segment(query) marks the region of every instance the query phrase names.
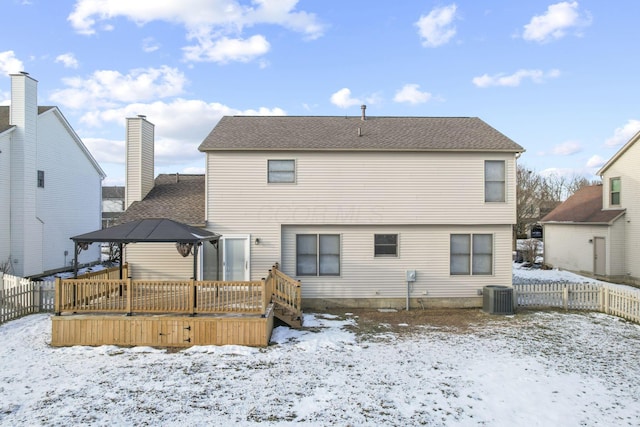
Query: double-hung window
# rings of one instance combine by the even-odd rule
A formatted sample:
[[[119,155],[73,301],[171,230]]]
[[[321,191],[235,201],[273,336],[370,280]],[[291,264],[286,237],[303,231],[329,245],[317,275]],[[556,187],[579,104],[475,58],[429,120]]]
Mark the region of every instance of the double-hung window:
[[[374,257],[398,257],[398,234],[374,234]]]
[[[450,237],[450,275],[491,275],[493,271],[493,235],[489,234],[452,234]]]
[[[621,179],[618,177],[610,179],[610,205],[614,206],[616,205],[620,205],[621,201]]]
[[[295,171],[295,160],[268,160],[268,183],[295,183],[296,174]]]
[[[485,177],[485,202],[505,202],[506,198],[505,193],[506,186],[505,171],[505,161],[486,160],[485,163],[484,179]]]
[[[340,276],[340,235],[334,234],[298,234],[296,237],[296,276]]]

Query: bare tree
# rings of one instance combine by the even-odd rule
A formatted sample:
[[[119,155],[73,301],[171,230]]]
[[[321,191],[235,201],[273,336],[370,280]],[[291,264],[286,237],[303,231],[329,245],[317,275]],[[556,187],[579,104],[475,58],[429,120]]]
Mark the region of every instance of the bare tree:
[[[531,226],[537,222],[559,204],[584,186],[597,183],[591,182],[584,177],[575,174],[571,176],[556,174],[542,175],[528,168],[524,165],[518,164],[516,169],[517,187],[517,217],[514,229],[514,238],[525,238]]]

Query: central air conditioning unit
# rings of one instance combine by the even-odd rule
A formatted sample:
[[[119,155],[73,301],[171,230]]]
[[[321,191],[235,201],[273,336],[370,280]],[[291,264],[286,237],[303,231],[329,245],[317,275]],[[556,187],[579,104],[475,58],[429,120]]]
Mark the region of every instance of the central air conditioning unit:
[[[493,285],[488,285],[483,288],[483,311],[492,314],[500,314],[507,315],[514,314],[515,309],[514,298],[514,291],[512,287]]]

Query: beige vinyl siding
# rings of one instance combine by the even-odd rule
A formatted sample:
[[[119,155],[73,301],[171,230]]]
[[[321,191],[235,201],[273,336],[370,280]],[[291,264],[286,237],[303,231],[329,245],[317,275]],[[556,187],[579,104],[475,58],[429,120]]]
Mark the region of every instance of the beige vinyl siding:
[[[260,153],[217,152],[208,154],[208,219],[225,225],[242,215],[242,222],[252,223],[257,220],[282,224],[360,224],[365,223],[402,224],[506,224],[515,222],[515,162],[513,154],[414,152],[330,152],[326,153],[290,152]],[[507,167],[507,194],[505,203],[484,203],[484,161],[488,159],[505,160]],[[296,159],[296,184],[267,184],[267,159]]]
[[[625,218],[626,222],[625,227],[625,262],[628,275],[640,280],[640,157],[640,143],[636,142],[606,170],[602,178],[603,184],[603,206],[609,206],[610,188],[610,179],[614,177],[621,177],[621,205],[618,207],[626,209]]]
[[[448,226],[454,225],[492,224],[501,227],[515,222],[515,160],[513,154],[489,153],[414,153],[346,152],[342,153],[276,152],[216,152],[207,154],[207,229],[222,234],[250,234],[252,243],[258,236],[261,245],[251,244],[251,280],[261,279],[275,262],[281,262],[281,225],[304,225],[345,224],[357,226],[369,224],[439,225]],[[506,160],[507,194],[505,203],[484,203],[484,163],[486,159]],[[267,159],[291,159],[296,161],[296,183],[278,184],[267,184]],[[448,257],[448,241],[444,255]],[[509,246],[507,260],[511,259]]]
[[[411,298],[478,297],[478,290],[487,285],[500,285],[511,286],[511,226],[505,226],[368,226],[286,226],[283,230],[283,272],[302,281],[302,298],[405,298],[407,293],[406,270],[417,270],[417,280],[411,287]],[[341,273],[340,277],[324,276],[296,276],[295,234],[339,234],[341,238]],[[494,239],[493,275],[479,275],[451,276],[449,268],[449,240],[451,233],[492,234]],[[399,234],[399,257],[374,257],[374,234],[395,234]]]
[[[126,132],[126,189],[125,202],[127,207],[135,201],[139,201],[143,199],[153,187],[154,183],[154,125],[142,118],[128,118]]]
[[[132,279],[144,279],[167,280],[189,280],[193,275],[193,256],[182,257],[176,249],[175,243],[137,243],[135,244],[128,244],[125,249],[125,259],[130,265],[130,272]]]
[[[617,219],[610,227],[610,243],[607,249],[608,271],[610,276],[626,276],[628,272],[626,268],[625,249],[625,238],[627,225],[626,216]]]

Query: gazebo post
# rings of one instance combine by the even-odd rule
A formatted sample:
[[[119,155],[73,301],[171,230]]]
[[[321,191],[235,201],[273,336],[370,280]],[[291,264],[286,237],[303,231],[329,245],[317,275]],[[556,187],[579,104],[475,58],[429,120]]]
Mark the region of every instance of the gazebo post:
[[[122,280],[123,278],[123,243],[120,242],[118,245],[119,247],[119,279]]]
[[[76,241],[74,241],[74,279],[77,279],[78,267],[78,242]]]

